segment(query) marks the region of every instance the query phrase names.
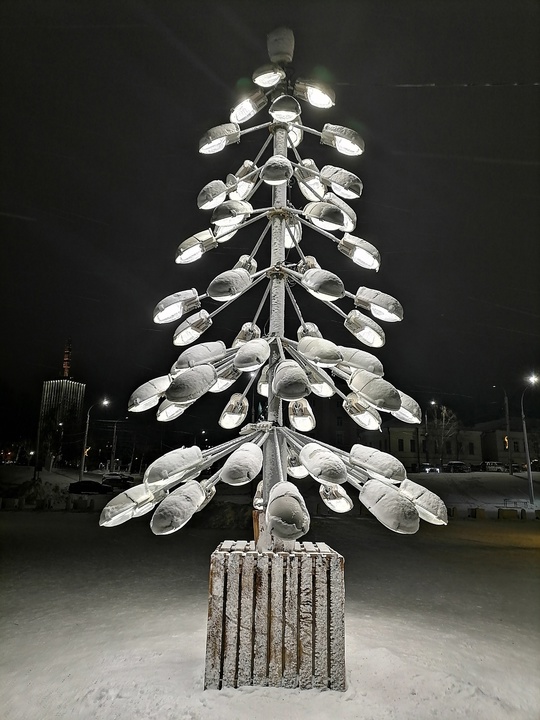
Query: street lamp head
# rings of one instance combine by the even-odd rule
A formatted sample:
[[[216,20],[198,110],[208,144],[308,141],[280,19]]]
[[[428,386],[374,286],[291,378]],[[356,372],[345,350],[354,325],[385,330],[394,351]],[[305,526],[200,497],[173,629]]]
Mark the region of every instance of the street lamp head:
[[[532,385],[535,385],[538,381],[538,377],[533,373],[527,378],[527,382]]]

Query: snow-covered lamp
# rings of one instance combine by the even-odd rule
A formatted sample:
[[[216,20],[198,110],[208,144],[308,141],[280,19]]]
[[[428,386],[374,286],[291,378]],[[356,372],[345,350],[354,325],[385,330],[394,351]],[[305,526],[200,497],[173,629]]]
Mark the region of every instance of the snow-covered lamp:
[[[213,209],[226,200],[228,189],[225,183],[220,180],[213,180],[205,185],[201,190],[197,198],[198,209],[207,210]]]
[[[207,502],[207,495],[200,483],[195,480],[191,480],[181,487],[168,495],[158,507],[152,518],[150,526],[155,535],[165,535],[170,534],[182,528],[191,518]],[[209,492],[215,493],[215,487]]]
[[[380,429],[382,420],[377,410],[369,406],[365,401],[363,402],[359,395],[353,392],[348,394],[344,400],[342,406],[352,420],[360,426],[368,430],[376,430]]]
[[[203,309],[185,319],[175,331],[173,337],[173,345],[180,346],[189,345],[195,340],[212,325],[212,320],[209,313]]]
[[[327,109],[331,107],[335,104],[335,93],[330,87],[318,81],[308,79],[298,78],[294,85],[294,94],[301,99],[307,101],[313,106],[318,108]]]
[[[323,338],[308,336],[304,336],[299,341],[297,347],[297,351],[307,359],[320,367],[331,367],[336,365],[342,361],[342,356],[337,345],[330,341]]]
[[[263,181],[269,185],[279,185],[287,182],[293,176],[293,169],[291,163],[286,157],[279,155],[272,155],[266,162],[261,169],[260,176]]]
[[[158,303],[154,309],[153,314],[153,321],[158,324],[162,324],[178,320],[186,313],[200,308],[200,302],[196,288],[192,288],[169,295]]]
[[[235,200],[227,200],[215,208],[212,214],[211,222],[219,228],[226,229],[235,228],[243,222],[253,211],[253,207],[247,201]]]
[[[230,454],[224,464],[220,474],[220,479],[224,482],[230,485],[245,485],[255,479],[262,469],[263,459],[263,454],[261,449],[257,444],[250,442],[246,442],[239,448]]]
[[[354,506],[352,500],[342,486],[338,484],[320,484],[319,489],[319,494],[325,505],[330,508],[333,512],[340,513],[345,513],[350,511]]]
[[[303,368],[294,360],[287,359],[281,361],[277,366],[275,372],[272,387],[273,393],[283,400],[290,401],[298,400],[306,396],[311,392],[309,380]]]
[[[200,343],[183,351],[171,368],[171,374],[173,377],[185,371],[191,367],[202,364],[214,363],[224,358],[226,353],[226,347],[224,342],[219,340],[204,343]]]
[[[182,403],[193,402],[204,394],[217,381],[217,374],[215,368],[210,364],[204,364],[190,368],[184,372],[174,377],[169,387],[165,393],[166,398],[172,402]]]
[[[402,463],[396,458],[389,454],[370,447],[359,444],[354,444],[351,449],[349,455],[351,463],[358,466],[367,472],[372,476],[384,480],[386,479],[395,482],[402,482],[406,477],[406,470]]]
[[[169,387],[172,381],[171,375],[165,375],[153,379],[141,385],[133,392],[128,401],[128,411],[133,412],[142,412],[156,406],[161,398]]]
[[[412,534],[418,531],[419,525],[419,514],[413,502],[404,495],[395,487],[371,477],[363,486],[359,494],[360,500],[375,517],[384,525],[393,531],[402,534]]]
[[[242,268],[237,268],[222,272],[212,280],[207,289],[208,296],[219,302],[226,302],[236,298],[250,286],[252,281],[252,277],[248,271]]]
[[[375,374],[363,369],[355,369],[348,382],[349,386],[353,392],[357,393],[376,409],[390,411],[398,410],[401,406],[401,399],[398,390],[391,384]]]
[[[252,161],[246,160],[234,175],[229,175],[227,179],[231,186],[228,197],[232,200],[237,200],[242,201],[247,199],[255,185],[258,177],[257,172],[258,168]]]
[[[344,322],[344,326],[356,337],[364,344],[371,347],[382,347],[385,343],[385,334],[381,327],[372,319],[364,315],[357,310],[351,310]]]
[[[261,337],[261,330],[256,324],[252,322],[248,322],[243,324],[239,332],[233,341],[232,346],[233,348],[237,348],[251,340],[256,339]]]
[[[346,155],[354,156],[362,154],[365,148],[364,141],[356,131],[343,126],[328,123],[324,125],[321,136],[321,143],[333,147],[339,152]]]
[[[272,103],[269,110],[270,115],[275,121],[287,123],[295,121],[301,115],[301,109],[299,103],[292,96],[283,94],[275,99]]]
[[[345,289],[342,280],[335,274],[323,269],[308,269],[302,276],[300,281],[303,287],[307,289],[314,296],[319,299],[327,301],[333,301],[342,298],[345,294]]]
[[[365,287],[359,287],[354,300],[356,306],[369,310],[377,319],[388,322],[397,322],[403,320],[403,309],[400,303],[393,297],[385,293]]]
[[[165,483],[179,482],[192,470],[200,466],[203,461],[203,457],[201,449],[197,446],[193,445],[194,446],[177,448],[163,455],[148,466],[144,474],[143,481],[151,485],[155,484],[159,485]]]
[[[364,369],[372,373],[382,377],[384,373],[383,365],[375,355],[359,349],[346,346],[338,346],[338,349],[342,356],[342,364],[355,368]]]
[[[270,490],[266,512],[266,522],[270,532],[282,539],[294,540],[305,534],[309,530],[310,522],[309,514],[303,498],[296,486],[288,481],[281,481],[274,485]]]
[[[265,94],[261,90],[257,90],[238,102],[231,111],[230,116],[231,123],[243,124],[253,117],[266,105],[268,101]]]
[[[195,234],[184,241],[180,244],[177,250],[175,260],[176,264],[188,264],[194,262],[200,258],[203,254],[216,247],[218,243],[211,229],[209,229]]]
[[[319,171],[317,166],[313,159],[309,158],[303,158],[294,169],[294,174],[297,180],[298,186],[304,197],[309,201],[314,202],[321,201],[326,191],[324,184],[320,181]]]
[[[212,128],[206,132],[199,142],[199,152],[203,154],[213,154],[221,151],[225,147],[230,144],[239,142],[240,136],[240,127],[235,123],[226,123]]]
[[[262,338],[258,338],[249,341],[239,347],[233,361],[234,367],[243,372],[252,372],[259,369],[268,359],[270,355],[270,347],[267,341]]]
[[[380,254],[376,247],[364,240],[355,236],[346,233],[338,242],[337,246],[339,251],[351,259],[356,264],[364,268],[377,271],[379,270],[381,261]]]
[[[401,407],[397,410],[390,412],[397,419],[412,424],[417,424],[421,422],[422,418],[422,412],[418,403],[411,397],[399,390],[398,391],[401,402]]]
[[[308,401],[304,398],[290,403],[288,407],[288,413],[289,421],[292,427],[300,432],[309,432],[314,429],[316,422],[314,414]]]
[[[320,173],[321,178],[324,182],[329,184],[335,194],[346,199],[352,199],[361,197],[363,185],[360,179],[354,174],[339,167],[331,165],[325,165],[322,169]]]
[[[306,444],[301,450],[299,454],[300,461],[308,471],[318,482],[328,484],[343,484],[347,479],[347,472],[345,464],[337,454],[317,443],[312,442]]]

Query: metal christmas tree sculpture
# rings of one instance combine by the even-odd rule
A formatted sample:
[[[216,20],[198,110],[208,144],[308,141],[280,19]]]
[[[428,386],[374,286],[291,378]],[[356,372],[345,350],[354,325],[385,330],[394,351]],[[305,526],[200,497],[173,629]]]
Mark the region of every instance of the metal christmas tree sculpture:
[[[383,411],[409,424],[422,421],[418,403],[384,379],[382,364],[373,354],[355,347],[340,346],[325,338],[315,323],[303,317],[301,295],[306,292],[343,319],[345,328],[363,345],[373,349],[385,344],[385,333],[378,321],[395,323],[403,318],[403,308],[394,297],[362,285],[353,293],[346,290],[341,279],[308,253],[309,233],[320,233],[364,271],[378,271],[381,255],[371,243],[354,235],[356,215],[349,202],[360,197],[363,184],[356,175],[333,164],[318,168],[314,160],[300,155],[304,134],[317,135],[322,143],[349,157],[363,154],[364,142],[354,129],[326,123],[320,132],[302,124],[300,100],[322,109],[334,106],[334,92],[320,83],[294,78],[291,67],[294,39],[291,31],[281,28],[268,35],[270,63],[253,72],[254,90],[233,108],[229,122],[210,129],[199,142],[199,152],[208,156],[240,141],[245,134],[258,131],[266,137],[255,158],[243,162],[235,174],[208,183],[197,196],[198,208],[210,214],[211,227],[180,243],[175,261],[183,267],[257,223],[262,227],[258,238],[233,266],[213,279],[203,293],[192,287],[167,296],[154,309],[155,323],[181,321],[174,332],[173,343],[184,348],[198,340],[220,312],[264,282],[266,288],[251,321],[241,326],[230,348],[222,341],[200,342],[183,351],[169,371],[137,388],[129,400],[129,411],[140,412],[157,406],[157,419],[165,422],[177,418],[206,393],[226,392],[243,374],[250,374],[246,388],[228,398],[218,423],[223,429],[241,428],[235,438],[213,448],[183,447],[166,454],[148,466],[141,484],[115,497],[104,509],[99,524],[110,527],[155,510],[150,525],[155,534],[170,534],[181,528],[214,497],[217,482],[243,486],[263,474],[253,504],[259,516],[257,545],[251,548],[259,553],[293,552],[309,528],[310,516],[294,479],[310,476],[318,481],[321,499],[334,513],[346,513],[354,506],[345,486],[358,491],[360,500],[380,522],[397,533],[416,533],[420,519],[440,525],[447,522],[445,505],[437,496],[407,478],[404,466],[389,454],[355,443],[349,453],[306,435],[316,423],[308,398],[311,393],[322,398],[341,397],[344,411],[362,428],[379,430]],[[257,393],[267,399],[266,417],[258,422],[248,422],[248,392],[255,381]],[[297,338],[285,336],[285,306],[298,317]],[[256,257],[264,242],[270,245],[270,266],[259,269]],[[262,124],[241,128],[266,106],[271,118]],[[271,203],[258,208],[253,204],[257,193],[271,188]],[[226,457],[214,474],[199,482],[196,477]],[[211,312],[202,307],[207,299],[222,304]],[[303,207],[296,208],[291,199],[300,197]]]

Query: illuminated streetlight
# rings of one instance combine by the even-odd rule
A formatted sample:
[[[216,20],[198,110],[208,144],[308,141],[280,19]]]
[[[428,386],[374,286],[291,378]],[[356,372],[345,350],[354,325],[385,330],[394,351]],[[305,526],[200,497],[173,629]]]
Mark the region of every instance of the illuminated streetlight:
[[[521,399],[520,403],[521,407],[521,414],[522,422],[527,469],[529,497],[529,502],[534,506],[535,502],[531,463],[528,442],[525,413],[524,410],[524,397],[525,393],[528,388],[528,385],[526,385],[521,395]],[[529,385],[535,385],[539,378],[533,374],[526,379]]]
[[[89,426],[90,418],[90,413],[93,407],[97,405],[107,406],[111,402],[107,399],[103,399],[97,402],[90,406],[87,412],[85,430],[82,449],[80,465],[79,470],[79,480],[82,481],[83,479],[84,470],[87,453],[87,443]]]

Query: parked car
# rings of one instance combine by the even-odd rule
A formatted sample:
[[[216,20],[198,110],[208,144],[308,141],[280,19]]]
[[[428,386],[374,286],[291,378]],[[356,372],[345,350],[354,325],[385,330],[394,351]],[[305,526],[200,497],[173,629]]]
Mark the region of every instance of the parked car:
[[[471,467],[465,463],[461,461],[449,461],[444,467],[444,471],[452,473],[467,473],[471,472]]]
[[[103,482],[111,486],[115,489],[125,490],[130,488],[136,484],[134,478],[127,474],[115,472],[103,474]]]
[[[439,468],[427,462],[422,462],[418,467],[418,472],[433,473],[438,473],[440,472]]]
[[[485,461],[487,462],[483,462],[481,467],[483,472],[499,472],[501,473],[505,471],[505,468],[503,464],[499,462]]]
[[[69,493],[78,494],[104,494],[113,493],[113,486],[105,484],[92,480],[83,480],[70,483],[68,490]]]

